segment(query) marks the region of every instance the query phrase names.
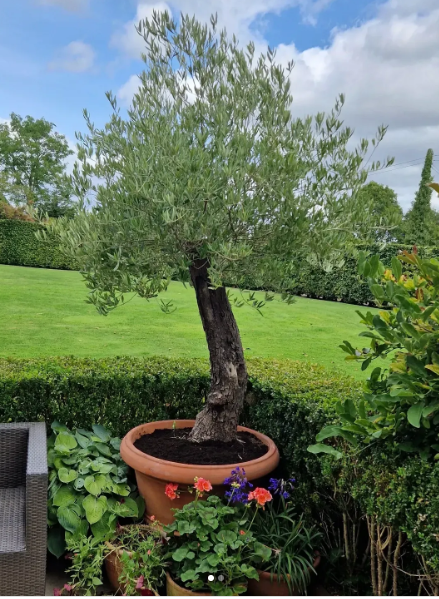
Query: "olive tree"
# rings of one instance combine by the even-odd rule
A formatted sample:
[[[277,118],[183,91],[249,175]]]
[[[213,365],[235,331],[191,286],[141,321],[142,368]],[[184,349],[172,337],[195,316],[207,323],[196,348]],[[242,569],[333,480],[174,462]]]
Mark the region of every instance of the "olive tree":
[[[267,287],[279,292],[288,284],[288,270],[294,257],[301,252],[327,262],[365,233],[367,226],[367,206],[355,196],[371,169],[379,168],[379,162],[364,166],[369,143],[362,139],[356,147],[352,142],[353,131],[339,120],[344,98],[338,98],[331,113],[294,119],[289,76],[293,65],[280,66],[272,50],[257,56],[253,42],[244,48],[224,31],[218,31],[215,16],[207,26],[186,15],[176,22],[166,13],[154,13],[152,19],[139,22],[138,31],[145,41],[145,69],[139,78],[139,88],[126,115],[118,106],[115,96],[108,92],[113,114],[103,129],[96,128],[86,111],[87,135],[78,135],[78,157],[73,177],[82,208],[73,222],[61,221],[54,225],[62,238],[64,249],[75,255],[90,293],[89,299],[103,315],[123,302],[127,292],[134,292],[149,300],[167,288],[171,278],[192,283],[210,354],[211,384],[204,409],[198,415],[190,438],[195,442],[214,439],[226,441],[234,439],[247,385],[247,371],[239,332],[225,285],[232,281],[237,288],[249,276],[262,279]],[[375,146],[386,132],[382,126],[373,140]],[[251,296],[250,300],[258,309],[261,305]],[[169,311],[169,304],[162,302],[162,308]],[[95,198],[87,207],[91,192]]]

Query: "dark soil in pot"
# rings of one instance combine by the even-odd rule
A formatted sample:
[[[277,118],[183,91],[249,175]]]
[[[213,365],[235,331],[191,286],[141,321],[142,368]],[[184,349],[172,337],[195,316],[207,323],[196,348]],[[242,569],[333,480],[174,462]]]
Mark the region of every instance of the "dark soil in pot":
[[[235,464],[256,459],[267,453],[268,447],[252,434],[245,432],[239,432],[236,440],[231,443],[224,443],[217,441],[208,441],[201,443],[194,443],[189,440],[190,428],[182,428],[180,429],[156,429],[153,433],[143,435],[134,442],[134,446],[144,453],[160,459],[183,464],[206,465],[216,465]]]

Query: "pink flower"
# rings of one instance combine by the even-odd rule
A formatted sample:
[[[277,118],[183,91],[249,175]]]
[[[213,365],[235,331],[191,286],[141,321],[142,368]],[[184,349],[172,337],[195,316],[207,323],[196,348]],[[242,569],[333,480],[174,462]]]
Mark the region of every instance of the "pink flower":
[[[255,490],[249,493],[248,497],[248,501],[256,500],[257,504],[263,507],[267,501],[271,501],[272,497],[271,493],[267,490],[262,488],[256,488]]]
[[[73,588],[72,586],[68,584],[64,584],[64,589],[69,592],[70,592],[74,589]]]
[[[176,492],[178,488],[178,484],[168,483],[165,489],[165,493],[169,499],[173,500],[178,497],[178,493],[176,493]]]
[[[212,490],[212,486],[210,482],[210,481],[200,477],[201,478],[196,477],[195,480],[194,487],[202,497],[203,492],[208,492]]]
[[[53,593],[54,591],[54,596],[61,596],[62,594],[62,593],[61,589],[57,588],[54,588]]]
[[[137,580],[136,586],[136,590],[140,590],[143,586],[144,582],[144,577],[142,574]]]
[[[147,555],[151,555],[151,550],[148,550],[147,553]]]
[[[244,535],[247,533],[243,530],[240,530],[239,533],[242,537]]]
[[[151,522],[153,522],[157,519],[156,518],[153,514],[152,516],[149,517],[151,518],[149,518]]]

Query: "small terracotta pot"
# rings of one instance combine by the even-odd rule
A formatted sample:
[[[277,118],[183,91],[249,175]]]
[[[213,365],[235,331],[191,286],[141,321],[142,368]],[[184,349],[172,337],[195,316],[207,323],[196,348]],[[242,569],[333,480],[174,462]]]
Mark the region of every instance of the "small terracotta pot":
[[[259,581],[252,579],[248,580],[248,594],[254,596],[301,596],[303,593],[293,588],[291,593],[287,583],[282,577],[278,582],[277,576],[267,572],[258,570],[259,577]],[[320,562],[320,555],[317,555],[314,560],[313,567],[315,569],[317,568]]]
[[[224,493],[223,481],[230,475],[231,470],[238,467],[244,468],[249,481],[254,481],[272,472],[277,466],[279,462],[279,452],[273,441],[268,437],[251,429],[239,426],[238,431],[251,433],[269,447],[266,454],[257,459],[236,464],[218,465],[204,465],[182,464],[157,458],[144,453],[134,446],[134,442],[143,435],[152,433],[156,429],[188,428],[193,426],[196,420],[167,420],[143,424],[129,431],[122,441],[120,451],[123,460],[135,470],[138,488],[146,503],[146,513],[148,517],[155,516],[162,524],[170,524],[173,520],[172,508],[179,509],[194,499],[193,495],[183,492],[176,500],[170,500],[165,494],[165,487],[167,483],[178,483],[183,488],[192,485],[196,476],[208,479],[213,486],[213,493],[220,495]]]
[[[116,591],[120,590],[124,595],[125,591],[125,586],[118,581],[122,573],[122,564],[121,557],[124,551],[126,551],[130,557],[131,553],[125,549],[119,548],[107,541],[106,546],[110,551],[105,558],[105,567],[108,579],[112,588]],[[150,528],[146,525],[136,525],[140,528],[147,530]],[[159,596],[155,591],[154,590],[154,595]]]
[[[169,596],[211,596],[211,593],[206,592],[204,593],[198,593],[185,588],[178,585],[172,578],[169,573],[166,573],[166,595]]]

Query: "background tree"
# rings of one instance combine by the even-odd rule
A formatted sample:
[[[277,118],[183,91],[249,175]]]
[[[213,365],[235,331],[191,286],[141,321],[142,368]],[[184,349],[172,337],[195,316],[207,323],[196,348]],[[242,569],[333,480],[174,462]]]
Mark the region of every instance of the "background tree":
[[[8,203],[18,206],[31,204],[52,216],[64,215],[72,212],[73,205],[70,182],[65,173],[65,159],[72,153],[64,136],[54,131],[55,125],[43,119],[34,119],[28,116],[24,119],[18,115],[11,113],[9,123],[0,124],[0,172],[3,182],[3,193]]]
[[[431,208],[431,200],[432,190],[428,185],[432,180],[432,168],[434,153],[432,149],[428,149],[422,171],[420,184],[411,208],[405,216],[402,231],[402,235],[404,243],[419,245],[435,245],[439,244],[439,214]]]
[[[107,94],[115,112],[103,130],[97,129],[85,112],[89,133],[79,136],[79,160],[74,169],[75,194],[81,198],[81,209],[73,221],[59,220],[53,227],[59,233],[66,251],[76,256],[89,291],[89,299],[103,315],[123,301],[125,294],[132,291],[149,300],[166,289],[171,278],[192,282],[210,354],[211,384],[205,407],[198,415],[190,438],[197,442],[212,439],[227,441],[236,437],[237,424],[247,386],[247,373],[241,340],[224,282],[247,274],[260,275],[274,288],[280,290],[289,283],[285,266],[300,252],[326,259],[344,252],[352,239],[366,233],[363,202],[359,202],[355,193],[365,182],[368,172],[362,165],[369,144],[365,139],[354,149],[347,149],[353,133],[339,118],[343,102],[342,95],[330,114],[294,120],[291,111],[292,98],[289,76],[293,64],[284,68],[276,64],[273,50],[257,58],[253,43],[242,49],[235,38],[217,30],[212,16],[210,28],[185,15],[179,25],[166,13],[154,14],[151,20],[140,22],[138,30],[144,36],[146,68],[126,120],[121,116],[114,97]],[[87,210],[87,196],[95,192],[94,209]],[[259,310],[263,304],[250,295],[246,301]],[[375,143],[381,139],[386,129],[380,128]],[[162,302],[162,309],[169,312],[169,304]]]
[[[398,230],[401,224],[403,216],[403,212],[397,200],[397,195],[395,191],[389,187],[380,184],[374,181],[371,181],[359,190],[358,195],[359,201],[363,201],[365,205],[369,205],[372,213],[372,218],[378,225],[376,229],[372,234],[376,242],[388,242],[395,241],[398,236]]]

